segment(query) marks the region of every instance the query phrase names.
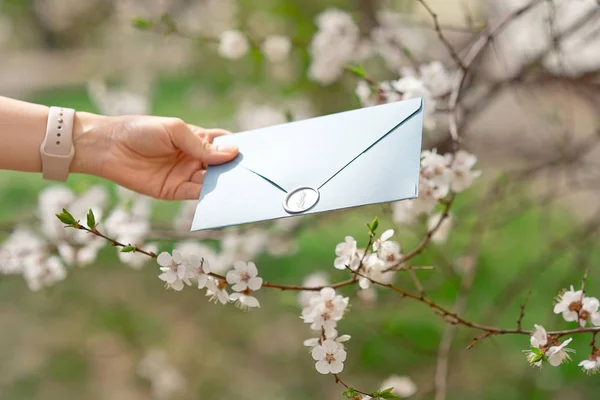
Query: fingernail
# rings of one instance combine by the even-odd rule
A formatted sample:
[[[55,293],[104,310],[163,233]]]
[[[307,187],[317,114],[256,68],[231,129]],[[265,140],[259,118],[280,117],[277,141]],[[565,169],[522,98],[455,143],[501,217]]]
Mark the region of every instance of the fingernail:
[[[217,151],[222,152],[234,152],[238,150],[238,147],[233,145],[218,145],[217,147]]]

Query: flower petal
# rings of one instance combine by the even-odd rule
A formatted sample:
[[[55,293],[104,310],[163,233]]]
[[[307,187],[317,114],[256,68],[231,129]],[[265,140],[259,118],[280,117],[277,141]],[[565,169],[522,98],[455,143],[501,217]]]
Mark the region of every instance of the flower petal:
[[[328,339],[322,342],[324,343],[322,344],[323,350],[327,353],[335,353],[338,348],[339,345],[335,341]]]
[[[392,229],[388,229],[382,233],[381,238],[380,236],[381,241],[386,241],[393,236],[394,232],[394,230]]]
[[[343,362],[339,361],[337,359],[331,363],[329,367],[331,372],[331,373],[336,374],[342,372],[344,367]]]
[[[177,280],[170,284],[170,286],[171,288],[177,291],[181,291],[183,289],[184,285],[183,281],[179,280]]]
[[[247,271],[248,275],[252,276],[256,276],[258,273],[258,271],[256,265],[252,262],[248,262],[247,265]]]
[[[260,289],[262,285],[263,281],[262,278],[257,277],[253,277],[247,282],[247,286],[252,290],[255,291]]]
[[[172,258],[170,254],[166,252],[161,252],[157,257],[157,263],[162,266],[164,267],[168,267],[170,266],[172,262]]]
[[[330,364],[327,361],[323,360],[319,360],[315,365],[316,370],[320,373],[323,374],[327,374],[331,372]]]
[[[326,354],[322,346],[320,344],[312,349],[311,354],[312,358],[316,361],[322,360],[325,358]]]

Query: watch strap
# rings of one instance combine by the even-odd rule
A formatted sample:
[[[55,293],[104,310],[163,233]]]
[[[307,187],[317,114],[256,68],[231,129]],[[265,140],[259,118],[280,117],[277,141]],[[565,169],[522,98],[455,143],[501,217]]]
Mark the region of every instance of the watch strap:
[[[69,108],[55,107],[50,107],[45,138],[40,147],[40,151],[42,162],[42,168],[43,178],[47,180],[62,181],[66,181],[68,177],[71,163],[74,156],[73,137],[72,139],[75,110]]]

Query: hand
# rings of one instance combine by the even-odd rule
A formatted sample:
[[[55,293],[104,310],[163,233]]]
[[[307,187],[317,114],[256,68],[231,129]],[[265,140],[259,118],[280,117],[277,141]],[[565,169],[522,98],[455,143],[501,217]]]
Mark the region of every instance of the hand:
[[[230,133],[220,129],[205,129],[184,123],[181,119],[146,116],[107,117],[77,112],[73,137],[75,155],[71,168],[71,172],[91,174],[110,180],[122,186],[155,198],[170,200],[198,199],[201,189],[207,165],[221,164],[233,160],[238,154],[237,147],[219,147],[212,145],[213,137]]]

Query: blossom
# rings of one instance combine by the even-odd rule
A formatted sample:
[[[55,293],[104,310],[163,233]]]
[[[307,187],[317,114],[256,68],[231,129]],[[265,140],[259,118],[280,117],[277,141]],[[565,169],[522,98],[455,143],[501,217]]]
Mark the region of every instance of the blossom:
[[[221,33],[220,38],[218,49],[219,53],[222,57],[234,60],[242,57],[249,51],[250,47],[247,39],[244,34],[237,30],[228,30]]]
[[[600,371],[600,355],[597,349],[596,349],[592,355],[591,354],[587,360],[585,360],[581,361],[578,365],[578,366],[582,367],[583,371],[589,374],[591,374],[596,373]]]
[[[563,363],[567,362],[571,360],[570,356],[567,354],[570,352],[575,352],[575,350],[566,347],[572,340],[572,338],[569,338],[559,345],[550,347],[546,352],[546,356],[550,365],[554,366],[558,366]]]
[[[438,154],[436,149],[432,149],[431,151],[427,150],[423,151],[421,157],[421,174],[433,184],[434,188],[434,196],[438,199],[444,198],[449,192],[453,176],[452,171],[449,167],[449,162],[448,158],[440,154]]]
[[[193,254],[186,257],[187,260],[186,265],[188,269],[188,275],[196,279],[199,290],[205,288],[207,284],[210,272],[210,266],[208,260],[204,259],[196,254]]]
[[[392,393],[402,398],[409,397],[416,393],[417,389],[415,384],[409,377],[405,376],[392,375],[388,379],[383,382],[381,386],[381,390],[384,390],[393,387]]]
[[[398,263],[401,258],[401,249],[400,244],[394,241],[388,240],[394,233],[393,229],[389,229],[382,234],[380,238],[376,240],[373,244],[373,251],[377,253],[377,257],[384,262],[386,268],[394,265]]]
[[[330,84],[337,80],[341,75],[345,66],[357,55],[356,51],[359,46],[360,33],[358,27],[354,22],[349,14],[343,11],[336,9],[328,9],[317,16],[316,23],[319,29],[313,37],[309,47],[309,52],[311,56],[311,64],[309,67],[309,78],[324,85]]]
[[[65,279],[67,274],[66,269],[58,256],[51,256],[47,258],[42,258],[33,256],[35,257],[28,257],[24,262],[23,275],[30,290],[34,291],[38,291],[44,287],[50,286],[57,282]]]
[[[549,345],[550,339],[547,334],[546,330],[541,325],[534,325],[534,330],[530,338],[530,350],[523,350],[530,365],[538,367],[542,367],[543,360],[547,360],[549,364],[555,367],[570,360],[569,352],[574,352],[574,350],[566,347],[572,340],[572,338],[567,339],[561,344],[555,340],[550,347]]]
[[[437,227],[437,228],[431,237],[431,241],[438,244],[444,243],[447,239],[450,232],[452,228],[453,218],[451,214],[447,215],[442,221],[443,213],[437,213],[429,217],[427,224],[428,231],[433,231],[433,229]]]
[[[570,290],[566,291],[558,296],[558,302],[554,308],[554,313],[558,314],[561,313],[566,322],[571,322],[578,321],[581,327],[584,327],[588,321],[597,326],[600,325],[600,314],[598,310],[600,307],[600,302],[595,297],[585,297],[582,290],[574,291],[572,284]]]
[[[315,367],[318,372],[322,374],[326,374],[330,373],[335,374],[340,373],[344,367],[343,363],[346,359],[346,352],[342,345],[332,340],[325,340],[322,344],[314,347],[311,352],[311,356],[316,362]]]
[[[336,327],[337,321],[342,319],[349,301],[349,299],[337,294],[334,288],[327,287],[320,290],[319,294],[311,298],[308,306],[303,309],[301,317],[305,323],[310,323],[312,330],[320,331],[322,329],[327,331]]]
[[[86,266],[92,263],[96,260],[99,249],[104,246],[104,242],[91,241],[89,244],[79,248],[74,247],[66,242],[62,242],[57,245],[57,251],[64,262],[68,265]]]
[[[546,346],[547,342],[548,342],[546,330],[542,326],[535,324],[534,327],[534,331],[530,339],[530,345],[533,347],[539,348],[545,346]]]
[[[452,175],[451,180],[451,189],[455,192],[462,192],[471,186],[476,178],[481,175],[481,171],[473,171],[472,168],[477,161],[477,157],[463,150],[460,150],[453,155],[450,167]]]
[[[108,116],[139,115],[146,115],[150,114],[151,106],[151,100],[147,93],[139,93],[130,91],[125,89],[109,88],[105,82],[97,81],[90,81],[88,84],[88,94],[91,100],[101,113]]]
[[[227,284],[223,281],[218,279],[210,278],[207,280],[206,287],[207,291],[205,295],[209,297],[209,301],[217,303],[218,301],[222,304],[227,304],[229,301],[229,295],[226,290]]]
[[[184,265],[185,260],[179,251],[173,250],[172,256],[166,252],[159,254],[157,258],[157,263],[161,266],[160,270],[163,272],[159,275],[159,279],[165,281],[167,286],[177,291],[182,291],[184,284],[191,285],[189,278],[189,274],[186,265]]]
[[[182,393],[186,386],[186,382],[183,376],[174,366],[167,362],[166,353],[161,350],[150,350],[138,364],[138,373],[141,377],[150,381],[151,386],[154,398],[166,400],[172,398],[174,395]]]
[[[246,311],[252,308],[256,308],[260,307],[259,301],[253,296],[242,293],[237,292],[229,295],[229,300],[235,302],[236,306],[241,309]]]
[[[337,257],[335,258],[334,263],[335,268],[342,270],[346,269],[347,267],[354,271],[358,269],[362,256],[361,251],[357,250],[357,246],[356,241],[353,237],[347,236],[344,242],[340,243],[336,246],[335,252]]]
[[[251,262],[246,263],[242,261],[236,261],[234,264],[234,269],[228,272],[226,276],[227,282],[231,285],[233,290],[237,292],[242,292],[248,289],[255,291],[260,289],[262,285],[262,278],[257,276],[258,272],[255,264]]]
[[[389,271],[385,272],[388,264],[380,258],[378,254],[372,253],[366,256],[363,264],[364,268],[360,277],[359,278],[359,286],[363,289],[368,289],[372,281],[387,284],[392,282],[394,275],[394,271]]]
[[[304,280],[302,286],[307,287],[315,287],[328,286],[329,282],[325,273],[318,272],[308,275]],[[307,307],[310,303],[310,299],[315,296],[319,296],[319,291],[301,291],[298,295],[298,300],[299,304],[303,307]]]
[[[439,97],[447,95],[452,90],[452,78],[441,62],[437,61],[426,64],[422,64],[419,68],[420,77],[426,86],[434,97]]]
[[[266,38],[261,47],[264,54],[267,59],[272,62],[280,62],[286,60],[290,52],[292,45],[291,41],[288,36],[278,35],[273,35]]]

